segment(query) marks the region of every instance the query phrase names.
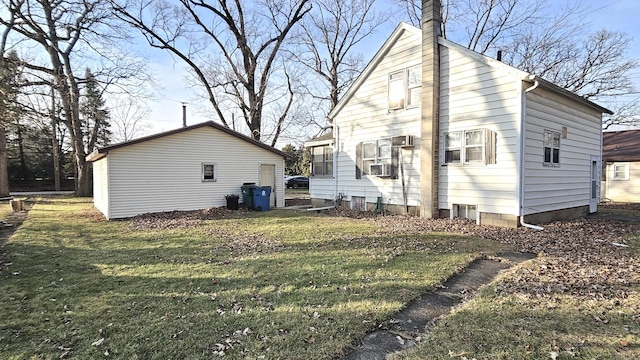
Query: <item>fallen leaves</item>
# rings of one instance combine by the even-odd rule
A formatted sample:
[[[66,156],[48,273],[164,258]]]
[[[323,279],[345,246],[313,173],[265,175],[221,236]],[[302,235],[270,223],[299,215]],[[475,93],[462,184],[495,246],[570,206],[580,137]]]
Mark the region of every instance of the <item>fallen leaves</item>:
[[[640,259],[634,256],[626,243],[628,235],[637,234],[640,228],[637,224],[606,219],[590,218],[546,224],[543,231],[536,231],[524,227],[516,228],[507,228],[483,225],[477,225],[472,221],[464,219],[423,219],[412,216],[377,216],[349,210],[336,209],[331,212],[336,215],[346,216],[376,223],[380,228],[380,233],[384,235],[406,235],[437,232],[453,233],[489,239],[516,246],[519,251],[541,255],[539,257],[517,268],[498,282],[496,291],[504,293],[516,293],[539,297],[546,297],[555,294],[569,294],[585,299],[624,299],[637,290],[634,284],[640,283]],[[406,244],[414,241],[410,237],[401,239],[404,246],[419,249],[419,244]],[[429,244],[422,244],[426,251]]]

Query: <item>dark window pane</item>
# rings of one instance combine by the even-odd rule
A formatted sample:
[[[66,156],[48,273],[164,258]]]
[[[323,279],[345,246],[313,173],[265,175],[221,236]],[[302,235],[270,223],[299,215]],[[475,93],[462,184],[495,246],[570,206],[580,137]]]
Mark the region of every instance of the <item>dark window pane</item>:
[[[550,163],[551,161],[551,148],[545,147],[544,150],[544,162],[546,163]]]
[[[460,150],[447,150],[445,153],[445,163],[449,163],[460,162]]]
[[[559,149],[553,149],[553,163],[555,164],[559,164]]]

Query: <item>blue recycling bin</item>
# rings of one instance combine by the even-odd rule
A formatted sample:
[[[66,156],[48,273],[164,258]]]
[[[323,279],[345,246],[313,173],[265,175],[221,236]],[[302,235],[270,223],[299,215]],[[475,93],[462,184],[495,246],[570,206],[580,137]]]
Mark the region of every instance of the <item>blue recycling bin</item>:
[[[253,209],[257,211],[269,211],[270,206],[270,202],[271,186],[256,186],[253,190]]]

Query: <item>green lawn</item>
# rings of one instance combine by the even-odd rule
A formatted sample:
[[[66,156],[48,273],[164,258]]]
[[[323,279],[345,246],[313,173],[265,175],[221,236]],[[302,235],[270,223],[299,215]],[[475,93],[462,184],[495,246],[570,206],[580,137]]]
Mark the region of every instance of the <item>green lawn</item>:
[[[404,236],[384,236],[372,222],[291,211],[237,213],[211,220],[175,222],[173,228],[163,230],[135,229],[130,221],[104,221],[88,199],[38,199],[29,213],[29,217],[4,247],[13,264],[0,274],[0,359],[108,358],[127,359],[210,359],[224,354],[225,358],[306,359],[332,359],[412,299],[443,281],[478,256],[510,249],[505,245],[486,240],[443,234]]]

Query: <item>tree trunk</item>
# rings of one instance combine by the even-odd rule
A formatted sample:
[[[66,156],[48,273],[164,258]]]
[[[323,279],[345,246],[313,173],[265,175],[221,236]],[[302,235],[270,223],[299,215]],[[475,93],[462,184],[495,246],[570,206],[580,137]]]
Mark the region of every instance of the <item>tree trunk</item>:
[[[60,178],[60,154],[58,145],[57,132],[56,125],[57,123],[55,115],[55,94],[52,86],[51,93],[52,102],[51,105],[51,121],[52,143],[52,151],[53,159],[54,177],[55,191],[61,191]]]
[[[0,124],[0,197],[8,197],[9,195],[8,167],[7,152],[7,143],[6,130],[4,124]]]

